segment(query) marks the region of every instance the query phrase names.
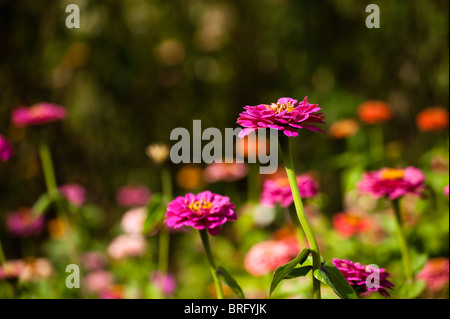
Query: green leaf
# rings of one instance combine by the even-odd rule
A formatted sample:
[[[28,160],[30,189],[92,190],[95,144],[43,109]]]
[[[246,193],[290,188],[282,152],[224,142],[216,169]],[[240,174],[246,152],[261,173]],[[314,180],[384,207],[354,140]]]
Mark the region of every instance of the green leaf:
[[[358,298],[354,290],[336,266],[331,263],[324,263],[321,268],[314,271],[314,277],[330,287],[341,299],[358,299]]]
[[[237,282],[228,271],[224,268],[220,266],[219,266],[216,271],[216,272],[219,276],[220,280],[231,288],[236,294],[239,298],[244,299],[245,299],[244,293],[243,292],[241,288]]]
[[[284,265],[278,267],[275,271],[271,282],[269,294],[269,298],[270,298],[273,292],[280,282],[294,269],[297,264],[302,263],[305,261],[310,252],[310,249],[304,248],[297,256],[297,257],[288,263]]]
[[[165,212],[165,207],[164,207],[161,194],[158,193],[153,195],[151,200],[147,207],[147,216],[144,222],[143,231],[144,235],[145,234],[151,233],[162,220],[164,216]]]
[[[293,269],[292,269],[284,279],[290,279],[306,276],[312,268],[312,266],[308,265],[306,266],[297,267]]]
[[[32,208],[33,214],[37,215],[38,216],[44,214],[49,208],[53,202],[53,197],[48,194],[49,193],[45,193],[41,195],[35,203]]]

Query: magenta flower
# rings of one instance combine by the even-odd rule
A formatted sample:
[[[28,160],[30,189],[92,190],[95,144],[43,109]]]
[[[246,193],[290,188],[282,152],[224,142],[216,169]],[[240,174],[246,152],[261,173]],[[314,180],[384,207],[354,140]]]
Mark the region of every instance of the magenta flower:
[[[364,174],[363,179],[358,183],[358,187],[361,193],[367,193],[377,198],[380,198],[386,196],[390,199],[393,200],[408,194],[420,195],[424,188],[425,175],[418,169],[413,167],[407,167],[406,169],[388,168],[382,168],[381,170],[368,172]]]
[[[9,160],[13,154],[14,152],[11,144],[10,143],[4,136],[0,134],[0,161],[5,162]]]
[[[445,196],[449,196],[449,185],[448,185],[444,187],[444,194]]]
[[[20,107],[14,110],[12,114],[12,120],[15,125],[19,127],[23,127],[43,124],[51,122],[58,121],[65,119],[67,115],[67,111],[64,107],[54,104],[46,102],[42,102],[34,105],[28,108],[24,107]]]
[[[23,271],[26,265],[25,261],[19,259],[17,260],[11,260],[7,261],[2,265],[0,265],[0,280],[6,280],[10,279],[19,278]]]
[[[143,255],[147,247],[146,239],[143,236],[134,234],[123,234],[114,238],[107,248],[107,252],[110,257],[117,260],[122,259],[129,257],[137,257]]]
[[[289,207],[293,203],[293,199],[292,192],[290,187],[289,182],[287,177],[281,177],[274,179],[269,179],[264,182],[261,197],[261,204],[272,207],[276,204],[278,204],[282,207]],[[302,198],[309,198],[315,196],[319,191],[319,184],[308,175],[301,175],[297,177],[297,181],[299,188],[300,194]]]
[[[206,229],[213,237],[219,233],[221,225],[228,221],[233,221],[238,218],[234,212],[235,205],[230,202],[229,197],[218,195],[207,190],[196,195],[189,193],[184,196],[180,196],[178,197],[168,204],[165,222],[167,226],[176,229],[185,226],[191,226],[197,229]]]
[[[283,131],[286,136],[296,137],[299,129],[305,128],[315,132],[320,131],[325,132],[314,125],[321,123],[326,124],[322,121],[325,117],[321,113],[316,113],[322,109],[316,104],[311,104],[307,102],[307,97],[301,102],[297,104],[297,100],[285,97],[280,99],[276,102],[269,105],[263,104],[252,106],[248,106],[244,107],[245,111],[238,117],[237,123],[245,127],[239,134],[241,138],[261,128],[271,128]]]
[[[429,259],[423,269],[421,270],[417,276],[418,279],[424,280],[429,291],[433,293],[437,293],[446,288],[448,292],[449,278],[449,259],[444,257],[438,257]]]
[[[11,234],[15,236],[26,237],[34,235],[39,235],[44,229],[44,216],[37,216],[33,215],[31,209],[24,209],[9,213],[6,218],[6,224],[8,229]]]
[[[82,186],[78,184],[66,184],[59,187],[59,191],[66,197],[68,201],[77,206],[81,206],[85,201],[86,197],[86,192],[83,186]]]
[[[116,200],[120,205],[125,207],[142,206],[147,204],[151,196],[151,192],[147,187],[143,185],[137,186],[124,186],[119,189],[116,194]]]
[[[204,172],[204,176],[205,180],[209,183],[213,183],[219,181],[225,181],[230,182],[238,180],[246,176],[248,171],[246,164],[242,163],[211,163],[205,168]]]
[[[391,296],[386,289],[393,289],[394,285],[387,279],[391,275],[384,269],[377,269],[370,266],[362,265],[359,263],[355,263],[349,260],[334,258],[332,262],[339,270],[354,289],[357,294],[359,295],[368,291],[376,291],[386,297]]]
[[[165,297],[167,297],[171,296],[174,292],[176,288],[176,283],[175,279],[172,275],[159,272],[160,271],[155,271],[150,274],[149,278],[152,283],[163,293]]]

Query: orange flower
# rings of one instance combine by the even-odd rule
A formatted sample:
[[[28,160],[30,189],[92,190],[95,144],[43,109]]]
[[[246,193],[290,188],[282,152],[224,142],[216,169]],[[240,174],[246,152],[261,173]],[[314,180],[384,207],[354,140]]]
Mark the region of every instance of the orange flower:
[[[382,123],[388,121],[392,117],[392,113],[391,106],[387,103],[382,101],[374,100],[370,100],[361,104],[358,108],[358,115],[361,120],[362,121],[368,124],[373,124]]]
[[[203,175],[203,171],[200,167],[186,166],[180,169],[176,176],[176,180],[179,186],[184,189],[187,190],[201,189],[205,184]]]
[[[449,118],[448,112],[445,108],[436,106],[434,107],[430,107],[423,110],[417,115],[416,119],[416,123],[419,129],[424,132],[433,131],[437,131],[445,128],[448,126]]]
[[[343,119],[333,123],[330,128],[330,133],[333,138],[339,139],[348,138],[353,136],[358,132],[359,128],[358,122],[353,119]]]

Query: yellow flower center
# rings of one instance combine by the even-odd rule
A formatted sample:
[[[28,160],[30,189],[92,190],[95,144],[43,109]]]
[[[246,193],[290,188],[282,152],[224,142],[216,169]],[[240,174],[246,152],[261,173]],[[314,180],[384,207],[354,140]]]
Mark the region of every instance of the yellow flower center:
[[[404,170],[400,169],[386,169],[381,173],[381,177],[384,179],[393,180],[402,179],[404,176]]]
[[[291,112],[295,109],[294,105],[293,105],[292,101],[290,101],[286,103],[273,103],[270,105],[265,105],[265,106],[267,110],[271,110],[275,112],[277,114],[284,111]]]
[[[212,207],[212,203],[204,199],[200,201],[194,201],[188,205],[189,208],[197,214],[199,214],[201,209],[209,209]]]

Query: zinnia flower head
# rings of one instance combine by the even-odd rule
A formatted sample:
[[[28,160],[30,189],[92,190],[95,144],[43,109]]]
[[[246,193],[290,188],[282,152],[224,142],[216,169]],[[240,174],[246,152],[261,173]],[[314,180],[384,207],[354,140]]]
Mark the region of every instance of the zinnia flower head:
[[[112,241],[107,248],[107,251],[110,257],[114,259],[122,259],[128,257],[133,257],[140,256],[144,253],[147,246],[145,239],[142,235],[130,234],[122,234],[115,238]]]
[[[244,265],[247,271],[254,276],[260,276],[274,271],[278,267],[287,263],[297,256],[299,252],[298,244],[294,236],[290,238],[286,238],[279,240],[271,240],[258,243],[253,246],[245,256]]]
[[[372,224],[369,218],[360,214],[355,213],[351,212],[342,212],[334,215],[332,220],[334,228],[342,235],[346,237],[350,237],[359,234],[365,233],[371,228]]]
[[[357,133],[359,129],[359,125],[357,121],[349,118],[350,119],[343,119],[335,122],[331,125],[330,129],[330,133],[333,138],[338,139],[343,139],[348,138],[353,136]]]
[[[73,183],[71,184],[66,184],[59,187],[59,191],[67,198],[67,200],[76,206],[80,206],[85,202],[86,196],[86,192],[83,186]]]
[[[248,171],[246,163],[214,163],[216,162],[210,164],[205,168],[204,173],[204,177],[207,182],[212,183],[219,181],[225,181],[230,182],[238,180],[246,176]]]
[[[168,204],[165,222],[167,226],[176,229],[185,226],[190,226],[197,229],[206,229],[213,237],[219,233],[221,225],[228,221],[233,221],[237,219],[237,217],[234,211],[235,205],[231,203],[229,197],[218,195],[207,190],[196,195],[189,193],[184,196],[179,196]]]
[[[15,125],[19,127],[33,126],[62,120],[66,118],[67,112],[65,108],[61,106],[54,104],[46,102],[42,102],[34,105],[28,108],[26,107],[20,107],[14,110],[12,114],[12,120]]]
[[[151,192],[146,186],[142,185],[136,186],[124,186],[119,189],[116,194],[116,199],[118,203],[122,206],[127,207],[139,206],[146,205],[149,200],[151,196]]]
[[[363,103],[359,106],[357,111],[359,116],[360,120],[368,124],[375,124],[387,122],[392,116],[391,106],[387,103],[382,101],[374,100],[370,100]]]
[[[377,269],[368,265],[362,265],[359,263],[355,263],[349,260],[333,258],[332,262],[340,271],[358,295],[370,291],[378,291],[382,296],[389,297],[390,295],[386,289],[393,289],[394,285],[387,278],[391,276],[384,268]]]
[[[392,200],[399,198],[407,194],[419,195],[423,191],[424,187],[425,176],[421,170],[410,166],[405,169],[395,168],[383,168],[377,171],[373,171],[365,173],[362,180],[358,184],[359,192],[370,194],[377,198],[383,197],[385,196]]]
[[[7,261],[2,265],[0,265],[0,280],[6,280],[10,279],[19,278],[22,272],[26,265],[25,261],[19,259],[17,260],[11,260]]]
[[[442,107],[430,107],[423,110],[417,115],[416,120],[417,127],[422,131],[426,132],[433,131],[438,131],[448,127],[449,117],[448,111]]]
[[[176,288],[176,283],[175,278],[171,275],[166,273],[162,273],[158,271],[155,271],[150,274],[149,278],[152,283],[163,293],[165,297],[167,297],[171,296],[174,292]]]
[[[169,156],[170,152],[169,148],[166,144],[162,143],[155,143],[147,146],[145,150],[146,155],[152,160],[153,160],[155,164],[161,164],[165,162]]]
[[[2,135],[0,135],[0,161],[5,162],[9,160],[13,154],[14,152],[12,146],[8,140]]]
[[[282,207],[289,207],[293,203],[293,199],[292,192],[290,187],[289,182],[287,177],[280,177],[278,178],[265,180],[261,196],[261,203],[267,206],[273,207],[274,205],[278,204]],[[304,174],[297,177],[297,181],[299,188],[300,194],[302,198],[309,198],[315,196],[319,191],[319,185],[313,178],[308,175]]]
[[[306,96],[303,101],[299,103],[294,99],[286,97],[280,98],[277,102],[269,105],[263,104],[252,106],[244,106],[245,111],[238,118],[237,123],[245,127],[239,134],[241,138],[261,128],[270,128],[280,130],[287,136],[297,137],[299,129],[305,128],[315,132],[319,131],[324,132],[324,131],[315,126],[318,124],[325,124],[323,121],[324,118],[323,113],[317,113],[322,109],[316,104],[309,104]]]
[[[20,281],[32,281],[45,279],[49,279],[53,273],[53,267],[49,260],[45,258],[35,258],[37,259],[28,260],[25,264],[20,274]]]
[[[440,257],[438,258],[432,258],[428,261],[424,267],[416,277],[424,280],[428,289],[432,292],[436,293],[440,291],[449,284],[449,258]]]
[[[8,229],[11,234],[15,236],[26,237],[34,235],[39,235],[43,231],[45,224],[44,216],[35,216],[31,209],[25,208],[27,209],[21,209],[17,211],[11,212],[7,215],[6,220],[6,224]]]
[[[449,185],[448,185],[444,187],[444,195],[449,196]]]
[[[103,270],[97,270],[87,274],[84,279],[84,283],[88,292],[99,294],[105,291],[113,285],[114,281],[114,276],[110,272]]]
[[[145,206],[136,207],[131,209],[124,214],[121,221],[121,226],[124,231],[129,234],[142,234],[143,229],[145,220],[147,216],[147,210]]]

